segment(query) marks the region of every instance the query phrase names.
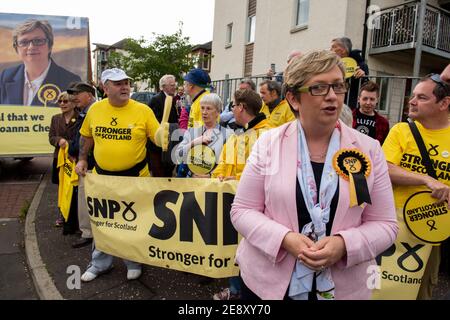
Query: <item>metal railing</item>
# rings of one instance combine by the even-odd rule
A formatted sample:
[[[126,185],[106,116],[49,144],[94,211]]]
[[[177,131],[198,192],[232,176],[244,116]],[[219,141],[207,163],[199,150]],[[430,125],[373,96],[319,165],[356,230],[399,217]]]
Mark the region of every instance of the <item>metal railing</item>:
[[[414,84],[419,78],[404,76],[369,76],[363,78],[350,80],[349,90],[346,95],[344,102],[351,107],[356,107],[356,100],[361,86],[365,81],[370,80],[377,83],[380,86],[378,109],[380,113],[388,117],[391,123],[399,122],[404,120],[404,115],[408,107],[408,103]],[[217,93],[221,98],[225,107],[231,101],[234,92],[238,89],[239,85],[244,78],[229,78],[227,79],[212,81],[213,92]],[[267,76],[248,77],[253,80],[257,86],[259,92],[259,85],[262,81],[267,80]]]
[[[381,11],[379,16],[376,21],[376,26],[372,34],[371,48],[374,49],[398,45],[409,45],[410,48],[414,47],[417,38],[418,20],[420,5],[417,1],[413,1],[397,6],[388,8]],[[446,52],[450,52],[450,13],[444,10],[428,5],[427,4],[423,28],[423,45]]]
[[[227,78],[222,80],[212,81],[213,91],[219,95],[223,101],[224,105],[228,104],[231,100],[234,93],[239,87],[242,80],[246,79],[250,79],[256,84],[257,89],[260,83],[264,81],[270,79],[265,75],[261,75],[259,76],[255,76],[244,78]]]

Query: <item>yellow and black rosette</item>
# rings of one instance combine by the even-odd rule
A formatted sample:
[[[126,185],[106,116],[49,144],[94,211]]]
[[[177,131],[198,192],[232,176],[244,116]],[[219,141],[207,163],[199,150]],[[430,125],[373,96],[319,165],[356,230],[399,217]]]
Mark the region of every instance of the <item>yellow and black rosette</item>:
[[[371,164],[369,158],[363,153],[356,149],[341,149],[333,156],[333,167],[340,176],[349,181],[350,193],[350,208],[357,205],[361,207],[363,203],[371,204],[371,200],[366,179],[369,175],[371,171]]]

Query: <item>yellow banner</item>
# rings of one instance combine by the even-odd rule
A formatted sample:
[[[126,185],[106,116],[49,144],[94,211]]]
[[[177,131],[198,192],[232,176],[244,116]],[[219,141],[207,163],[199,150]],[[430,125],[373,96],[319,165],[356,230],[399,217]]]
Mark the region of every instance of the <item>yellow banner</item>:
[[[2,106],[0,108],[0,156],[11,155],[32,155],[49,154],[53,153],[54,147],[50,145],[48,135],[52,116],[61,112],[59,108],[32,107],[16,106]]]
[[[59,149],[58,158],[59,177],[58,194],[58,206],[65,220],[68,221],[69,214],[77,214],[77,212],[70,213],[71,204],[73,195],[74,187],[78,185],[78,176],[75,170],[75,162],[70,160],[68,154],[68,147]]]
[[[85,192],[96,246],[99,250],[115,256],[155,266],[203,275],[214,278],[220,278],[238,275],[238,267],[234,265],[235,254],[240,237],[232,225],[230,219],[230,211],[238,181],[221,182],[209,179],[180,179],[119,177],[87,174],[86,179]]]
[[[414,237],[408,229],[403,218],[403,208],[397,208],[397,215],[399,230],[397,238],[393,246],[377,257],[377,262],[380,267],[380,277],[379,282],[373,292],[373,299],[390,300],[415,300],[417,296],[428,259],[431,253],[432,245],[425,243]]]

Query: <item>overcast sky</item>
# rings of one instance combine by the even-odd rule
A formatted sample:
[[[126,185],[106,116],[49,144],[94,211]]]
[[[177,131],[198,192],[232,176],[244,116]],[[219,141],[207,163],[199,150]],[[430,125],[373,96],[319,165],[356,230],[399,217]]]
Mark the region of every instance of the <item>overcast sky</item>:
[[[0,0],[0,13],[17,13],[51,15],[74,16],[89,18],[90,33],[91,43],[99,43],[111,45],[127,37],[138,39],[142,36],[147,40],[151,40],[153,32],[160,34],[172,34],[177,31],[179,22],[183,21],[183,35],[190,37],[191,44],[201,44],[212,40],[214,13],[214,0],[127,0],[123,1],[113,0],[106,1],[101,0]]]

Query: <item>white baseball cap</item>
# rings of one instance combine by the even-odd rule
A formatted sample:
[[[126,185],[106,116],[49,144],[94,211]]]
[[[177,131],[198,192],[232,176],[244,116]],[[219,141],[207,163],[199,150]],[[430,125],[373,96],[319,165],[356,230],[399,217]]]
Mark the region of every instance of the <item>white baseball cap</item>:
[[[107,69],[102,72],[101,79],[102,83],[104,84],[109,80],[114,81],[118,81],[126,79],[133,79],[127,75],[123,70],[117,68],[113,68],[111,69]]]

